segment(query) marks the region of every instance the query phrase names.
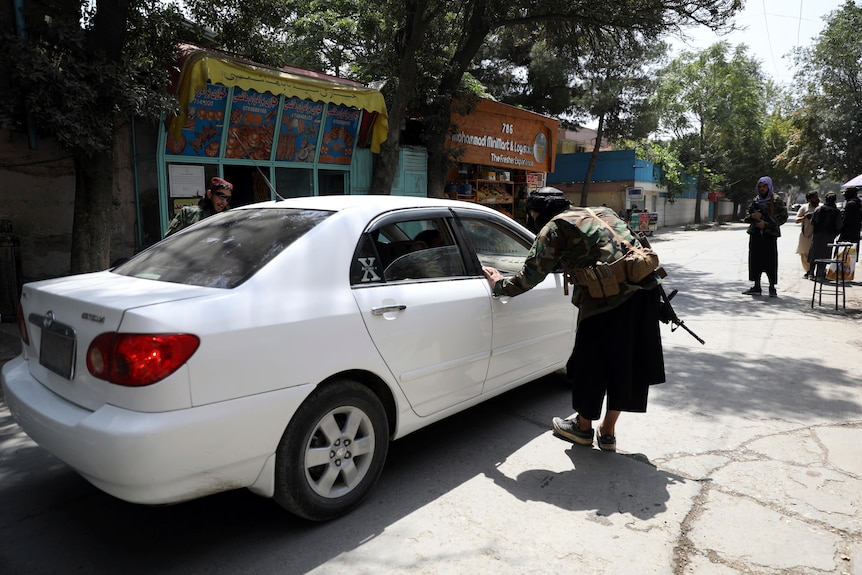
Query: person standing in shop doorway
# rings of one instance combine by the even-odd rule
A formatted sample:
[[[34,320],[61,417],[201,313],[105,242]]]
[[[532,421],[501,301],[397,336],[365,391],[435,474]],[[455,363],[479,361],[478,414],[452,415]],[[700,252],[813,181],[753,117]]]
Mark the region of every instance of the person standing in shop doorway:
[[[184,206],[178,214],[174,217],[165,233],[165,238],[205,218],[228,209],[232,198],[233,186],[230,182],[217,177],[213,177],[205,194],[199,201],[197,206]]]
[[[769,283],[769,297],[777,297],[777,286],[778,260],[777,241],[781,234],[780,227],[786,222],[788,215],[787,208],[781,200],[775,197],[771,177],[765,176],[759,179],[756,186],[757,194],[749,206],[744,221],[748,223],[749,245],[748,257],[749,279],[754,282],[752,287],[742,293],[746,295],[762,295],[761,276],[766,273]]]

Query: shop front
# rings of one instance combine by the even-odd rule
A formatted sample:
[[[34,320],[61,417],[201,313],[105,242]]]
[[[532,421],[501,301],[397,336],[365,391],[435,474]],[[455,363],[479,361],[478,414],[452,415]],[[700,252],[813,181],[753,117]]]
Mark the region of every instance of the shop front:
[[[445,144],[457,154],[460,163],[447,174],[446,197],[485,204],[523,222],[523,201],[531,191],[545,185],[546,174],[554,170],[558,123],[556,119],[490,100],[480,99],[468,115],[457,112],[458,104],[453,105],[452,122],[456,129]]]
[[[178,64],[179,71],[170,88],[179,103],[180,114],[169,118],[153,133],[141,127],[135,135],[136,178],[141,227],[140,246],[157,242],[175,212],[184,205],[197,203],[213,175],[234,183],[233,202],[234,206],[273,199],[303,196],[367,193],[371,184],[372,156],[387,137],[388,117],[382,93],[359,83],[293,68],[267,68],[231,56],[196,48],[187,48]]]

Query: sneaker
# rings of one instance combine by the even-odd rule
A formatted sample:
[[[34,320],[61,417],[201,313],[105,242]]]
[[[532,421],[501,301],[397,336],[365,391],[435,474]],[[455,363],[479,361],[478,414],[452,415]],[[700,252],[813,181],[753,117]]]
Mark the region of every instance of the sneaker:
[[[769,291],[769,297],[773,298],[777,298],[777,290],[774,288],[770,288]]]
[[[616,452],[616,442],[615,435],[609,434],[597,434],[597,439],[598,445],[601,450],[608,451]]]
[[[760,288],[756,288],[752,287],[747,290],[742,292],[743,295],[760,295],[762,294],[762,290]]]
[[[555,435],[578,444],[591,446],[593,442],[594,429],[586,431],[580,429],[578,424],[579,416],[577,416],[573,419],[566,419],[554,417],[552,421]]]

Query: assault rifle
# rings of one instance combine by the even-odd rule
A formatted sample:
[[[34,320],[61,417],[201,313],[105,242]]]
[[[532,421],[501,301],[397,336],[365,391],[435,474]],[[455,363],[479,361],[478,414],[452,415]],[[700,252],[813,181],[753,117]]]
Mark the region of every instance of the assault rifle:
[[[679,291],[675,289],[668,295],[665,291],[663,286],[660,282],[657,287],[659,291],[661,299],[659,311],[659,319],[662,323],[671,324],[671,331],[674,332],[677,328],[682,328],[704,346],[706,342],[685,325],[684,321],[678,317],[670,302]],[[641,244],[645,247],[652,247],[644,234],[638,230],[629,228]],[[667,276],[666,272],[661,266],[655,271],[661,279]]]

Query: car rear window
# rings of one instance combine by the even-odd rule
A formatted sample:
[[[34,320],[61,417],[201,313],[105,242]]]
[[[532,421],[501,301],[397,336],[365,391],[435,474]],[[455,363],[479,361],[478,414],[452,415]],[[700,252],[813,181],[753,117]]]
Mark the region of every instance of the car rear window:
[[[331,211],[294,209],[233,210],[213,216],[163,240],[112,270],[121,275],[167,282],[231,289],[243,283],[293,242],[331,215]]]

